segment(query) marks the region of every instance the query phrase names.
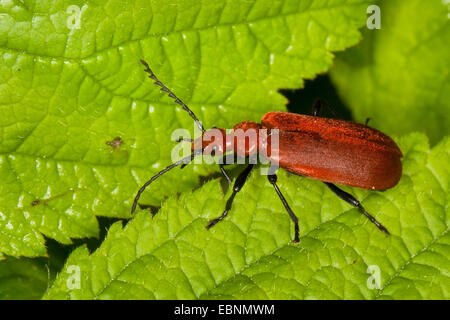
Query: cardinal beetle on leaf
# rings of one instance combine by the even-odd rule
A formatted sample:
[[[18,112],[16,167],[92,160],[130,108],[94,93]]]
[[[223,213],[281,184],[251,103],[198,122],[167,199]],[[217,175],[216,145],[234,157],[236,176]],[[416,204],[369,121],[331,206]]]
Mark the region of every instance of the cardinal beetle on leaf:
[[[207,131],[191,110],[163,84],[156,77],[145,61],[141,60],[150,78],[188,113],[202,132],[202,136],[191,143],[191,155],[173,163],[154,176],[142,186],[135,197],[131,212],[134,212],[141,194],[153,181],[181,163],[182,167],[193,160],[196,155],[222,155],[230,151],[238,156],[247,157],[263,149],[269,149],[270,139],[258,140],[250,145],[241,146],[229,143],[235,139],[232,133],[239,129],[245,130],[278,129],[278,143],[277,150],[268,155],[268,160],[277,162],[279,166],[292,173],[323,181],[328,188],[340,198],[355,207],[382,231],[389,235],[388,230],[366,211],[357,199],[334,184],[338,184],[373,190],[384,190],[394,187],[398,182],[402,173],[402,152],[391,138],[377,130],[364,125],[349,121],[320,117],[320,110],[328,104],[319,99],[314,103],[312,116],[302,115],[284,112],[270,112],[264,115],[260,124],[252,121],[244,121],[234,126],[233,132],[226,134],[225,129],[213,128]],[[236,194],[241,190],[255,164],[250,164],[237,176],[232,193],[226,203],[224,212],[217,218],[210,221],[206,227],[209,229],[225,218],[230,210]],[[274,171],[267,176],[295,226],[294,243],[299,243],[299,232],[298,219],[284,197],[277,184],[277,177]],[[220,142],[203,138],[218,129],[226,138]],[[232,182],[223,168],[224,164],[220,164],[221,171],[230,184]],[[276,159],[271,156],[276,153]]]

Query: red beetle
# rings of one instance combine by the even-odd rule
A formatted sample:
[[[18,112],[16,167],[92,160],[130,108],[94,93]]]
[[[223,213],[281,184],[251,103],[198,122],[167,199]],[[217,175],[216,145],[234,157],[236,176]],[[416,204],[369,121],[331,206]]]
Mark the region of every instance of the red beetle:
[[[239,157],[249,157],[263,151],[269,161],[295,174],[321,180],[340,198],[355,207],[381,230],[389,234],[388,230],[364,209],[358,200],[348,193],[335,186],[334,183],[366,189],[383,190],[391,188],[397,184],[402,174],[401,151],[392,139],[379,131],[364,125],[348,121],[319,117],[320,111],[325,104],[319,98],[314,104],[312,116],[281,112],[270,112],[264,115],[260,124],[250,121],[245,121],[236,125],[231,133],[226,134],[224,129],[214,128],[206,131],[190,109],[156,78],[146,62],[141,60],[150,78],[189,113],[203,133],[201,137],[192,142],[191,155],[172,164],[154,176],[142,186],[135,198],[131,212],[135,210],[140,196],[147,186],[164,173],[181,164],[186,166],[197,154],[222,155],[230,151]],[[226,217],[231,207],[236,194],[243,186],[255,164],[251,163],[238,175],[233,186],[233,191],[221,216],[209,222],[207,226],[208,229]],[[298,220],[279,189],[275,172],[270,172],[268,178],[295,225],[294,243],[299,243],[299,233]],[[242,143],[236,143],[250,130],[264,133],[255,140],[246,140]],[[223,167],[227,163],[222,163],[219,168],[231,184],[231,181]],[[272,132],[277,131],[277,144],[271,143]],[[215,138],[219,134],[224,139],[210,139],[213,135]]]

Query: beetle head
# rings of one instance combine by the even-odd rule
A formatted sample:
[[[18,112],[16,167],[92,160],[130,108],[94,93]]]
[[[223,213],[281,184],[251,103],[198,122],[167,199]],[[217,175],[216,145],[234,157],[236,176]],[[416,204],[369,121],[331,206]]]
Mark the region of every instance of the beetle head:
[[[213,128],[203,132],[202,136],[193,141],[191,147],[192,152],[198,152],[203,149],[203,155],[222,155],[226,150],[226,133],[225,129],[219,128]]]

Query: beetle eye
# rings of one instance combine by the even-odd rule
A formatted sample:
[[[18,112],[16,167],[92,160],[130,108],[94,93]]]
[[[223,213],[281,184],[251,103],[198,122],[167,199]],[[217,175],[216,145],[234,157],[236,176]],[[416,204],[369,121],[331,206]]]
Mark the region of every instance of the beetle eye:
[[[210,155],[213,156],[215,156],[216,151],[217,147],[217,146],[214,145],[212,148]]]

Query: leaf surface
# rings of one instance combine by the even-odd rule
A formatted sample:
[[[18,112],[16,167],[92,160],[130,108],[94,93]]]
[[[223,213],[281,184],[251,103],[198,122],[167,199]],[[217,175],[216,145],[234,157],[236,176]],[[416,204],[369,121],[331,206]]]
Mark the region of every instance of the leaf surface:
[[[45,258],[36,259],[8,257],[7,259],[0,261],[0,300],[21,300],[40,299],[49,286],[50,278],[50,271],[46,266],[43,261]]]
[[[71,238],[94,237],[99,233],[96,215],[128,218],[132,200],[139,187],[154,174],[170,163],[171,152],[175,144],[170,138],[174,129],[186,128],[193,132],[193,122],[187,114],[146,77],[139,59],[146,59],[160,79],[190,106],[206,127],[218,126],[229,128],[243,120],[259,120],[268,110],[285,110],[285,99],[277,92],[277,88],[297,88],[302,86],[304,78],[312,78],[318,73],[327,71],[332,61],[332,51],[342,50],[357,43],[361,37],[358,28],[364,24],[366,0],[295,1],[200,1],[196,0],[122,1],[117,0],[103,1],[28,1],[11,0],[0,3],[0,181],[0,254],[34,256],[45,255],[44,235],[65,244],[71,243]],[[172,172],[156,183],[153,191],[143,194],[142,203],[158,206],[166,196],[198,186],[198,177],[218,168],[210,166],[187,167],[181,174]]]
[[[268,180],[256,169],[236,198],[232,209],[227,217],[210,230],[205,229],[208,220],[217,217],[223,211],[225,204],[218,180],[212,180],[196,191],[168,199],[154,218],[144,209],[123,228],[119,221],[110,228],[106,239],[98,250],[92,253],[82,246],[73,252],[45,298],[50,299],[291,299],[368,299],[397,298],[448,299],[450,295],[450,240],[449,227],[450,219],[448,201],[450,178],[450,138],[446,138],[430,151],[426,137],[421,134],[411,134],[398,140],[404,154],[402,178],[397,186],[384,192],[345,188],[361,200],[364,207],[389,229],[391,236],[382,233],[365,217],[338,198],[319,181],[287,174],[280,169],[278,184],[300,222],[301,243],[297,245],[292,244],[293,225]],[[67,286],[70,275],[67,269],[75,267],[80,268],[80,289],[69,290]],[[370,274],[367,270],[378,270],[378,274]]]
[[[381,30],[369,30],[365,28],[363,32],[364,40],[358,46],[338,55],[334,66],[331,71],[331,75],[341,97],[352,110],[354,118],[362,123],[369,117],[372,125],[386,133],[399,135],[414,131],[424,131],[434,145],[444,136],[450,134],[450,83],[449,79],[450,61],[450,51],[448,47],[450,40],[450,31],[449,8],[445,1],[437,0],[422,1],[418,0],[406,1],[398,0],[378,1],[380,8]]]

